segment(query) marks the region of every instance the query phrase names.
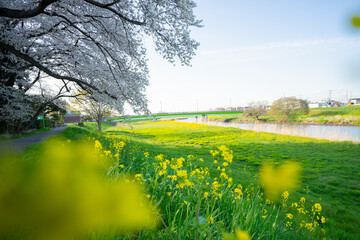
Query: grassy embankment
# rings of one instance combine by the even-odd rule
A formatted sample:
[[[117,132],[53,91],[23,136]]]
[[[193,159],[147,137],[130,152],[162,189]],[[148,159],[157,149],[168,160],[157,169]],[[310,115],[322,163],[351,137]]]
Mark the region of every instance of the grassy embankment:
[[[152,118],[166,117],[173,118],[184,116],[192,116],[197,115],[199,116],[204,114],[212,116],[211,115],[221,116],[224,115],[224,116],[228,115],[232,115],[236,114],[237,115],[243,113],[238,111],[236,112],[228,111],[226,112],[203,112],[185,113],[167,114],[159,114],[151,115]],[[148,117],[147,115],[143,115],[141,116],[135,116],[131,117],[131,121],[128,121],[129,118],[127,117],[125,118],[123,117],[108,119],[108,121],[119,120],[126,121],[124,122],[129,122],[138,121],[139,118],[141,122],[143,119]]]
[[[301,197],[305,197],[308,206],[318,203],[322,204],[324,214],[327,222],[322,226],[327,232],[326,236],[332,239],[356,239],[360,234],[359,228],[360,222],[360,207],[359,203],[360,191],[359,183],[360,179],[360,145],[347,142],[334,142],[298,137],[287,136],[265,133],[259,133],[231,128],[226,128],[174,122],[161,122],[159,123],[133,124],[134,131],[127,125],[115,127],[110,125],[104,126],[104,134],[113,138],[125,136],[131,144],[135,144],[137,154],[148,152],[152,157],[163,153],[167,159],[185,157],[191,155],[204,160],[203,166],[212,167],[213,159],[209,151],[223,144],[233,150],[233,163],[228,167],[231,171],[227,171],[228,175],[233,178],[235,185],[240,183],[251,188],[252,183],[258,184],[258,173],[261,164],[266,161],[271,161],[279,163],[289,160],[299,161],[303,165],[302,186],[295,192],[290,194],[290,201],[297,202]],[[165,192],[156,192],[154,196],[154,201],[168,200]],[[301,238],[318,238],[320,235],[295,235]],[[300,229],[301,222],[293,220],[293,229]],[[291,237],[283,232],[278,237],[285,239]],[[129,171],[134,173],[140,171],[139,167],[131,169],[130,166]],[[217,176],[217,169],[210,169],[211,175]],[[222,212],[216,216],[218,220],[222,214],[234,214],[230,212]],[[196,206],[196,202],[188,196],[187,200]],[[190,212],[195,206],[185,205]],[[66,137],[76,138],[79,134],[73,134]],[[123,154],[134,154],[134,149]],[[191,224],[182,218],[183,224]],[[283,215],[290,210],[282,209]],[[176,229],[175,225],[171,225],[171,229]],[[86,128],[96,128],[91,125]],[[223,210],[224,211],[233,211],[233,209]],[[185,207],[181,205],[181,212]],[[282,219],[284,226],[286,221]],[[65,135],[70,133],[65,131]]]
[[[348,107],[319,108],[310,109],[309,114],[305,115],[295,115],[285,121],[290,123],[313,124],[324,124],[347,125],[360,125],[360,106],[352,106]],[[251,117],[244,117],[238,114],[232,114],[234,115],[220,116],[209,116],[209,120],[231,122],[247,122],[251,123],[256,122],[261,122],[259,123],[267,122],[271,123],[278,122],[284,122],[284,119],[279,118],[270,114],[263,116],[259,117],[260,121],[258,121]]]

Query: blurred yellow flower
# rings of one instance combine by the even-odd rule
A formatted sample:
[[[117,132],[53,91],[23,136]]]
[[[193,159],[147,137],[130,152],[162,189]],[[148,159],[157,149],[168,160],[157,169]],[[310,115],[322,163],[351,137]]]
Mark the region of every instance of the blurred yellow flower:
[[[90,231],[103,231],[107,229],[111,229],[121,233],[138,230],[142,228],[156,227],[157,217],[150,203],[145,201],[144,194],[139,185],[124,181],[118,181],[114,179],[106,179],[105,174],[107,169],[110,165],[94,151],[92,146],[81,144],[64,144],[60,141],[50,141],[40,148],[33,161],[26,162],[14,156],[10,156],[0,159],[0,168],[2,172],[0,176],[0,238],[5,238],[15,233],[24,235],[20,238],[47,239],[80,239]],[[100,142],[94,146],[100,149]]]
[[[235,234],[236,235],[227,233],[223,235],[223,239],[226,240],[251,240],[251,238],[248,232],[240,230],[241,229],[237,229],[235,230]]]
[[[261,168],[259,178],[260,176],[260,181],[264,189],[266,197],[274,201],[278,200],[280,193],[287,189],[289,191],[294,190],[298,187],[300,183],[300,179],[301,167],[299,163],[295,162],[286,162],[276,168],[273,164],[269,163],[265,163]]]
[[[219,154],[219,151],[215,150],[210,150],[210,154],[211,153],[213,157]]]

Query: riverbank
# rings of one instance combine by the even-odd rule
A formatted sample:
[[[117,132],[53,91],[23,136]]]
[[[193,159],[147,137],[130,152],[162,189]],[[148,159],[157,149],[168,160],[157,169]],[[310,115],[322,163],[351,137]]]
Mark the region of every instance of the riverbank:
[[[238,114],[223,116],[208,116],[208,119],[212,121],[229,122],[245,123],[258,124],[272,124],[270,123],[284,124],[324,125],[329,126],[329,125],[336,126],[360,126],[360,106],[348,106],[350,107],[318,108],[310,109],[309,114],[305,115],[293,115],[290,119],[286,119],[276,116],[269,114],[264,116],[260,116],[258,120],[252,117],[247,117],[242,114]]]

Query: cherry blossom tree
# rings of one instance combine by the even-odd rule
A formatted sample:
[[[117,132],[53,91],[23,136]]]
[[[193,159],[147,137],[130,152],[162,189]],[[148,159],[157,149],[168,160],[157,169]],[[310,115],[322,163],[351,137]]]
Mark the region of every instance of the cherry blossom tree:
[[[307,101],[302,99],[299,99],[295,97],[283,97],[273,102],[272,106],[271,107],[271,112],[272,114],[280,116],[285,117],[285,119],[290,119],[293,115],[300,114],[308,114],[309,112],[309,107]]]
[[[146,38],[152,38],[156,49],[164,58],[173,63],[178,62],[188,66],[199,44],[190,37],[190,27],[200,27],[201,22],[194,17],[193,10],[196,5],[192,0],[55,0],[1,0],[0,5],[0,58],[2,62],[0,70],[0,83],[1,91],[9,92],[9,87],[21,91],[24,97],[41,86],[44,90],[49,90],[56,86],[56,93],[60,91],[62,96],[66,92],[70,94],[74,88],[83,90],[92,95],[95,100],[121,111],[125,102],[129,103],[133,108],[135,112],[139,111],[148,112],[145,89],[148,84],[148,68],[144,43]],[[41,81],[38,77],[39,73],[43,77]],[[5,102],[13,101],[9,97]]]
[[[87,94],[78,94],[79,96],[71,100],[71,108],[76,111],[81,113],[82,115],[90,117],[96,121],[98,127],[98,131],[101,132],[102,131],[101,124],[105,117],[109,116],[113,111],[112,110],[109,106],[101,102],[96,101],[91,95]]]
[[[248,107],[246,110],[245,109],[244,116],[252,117],[256,119],[256,120],[260,120],[259,117],[264,116],[268,113],[267,107],[268,103],[265,101],[258,101],[254,102],[250,102]]]

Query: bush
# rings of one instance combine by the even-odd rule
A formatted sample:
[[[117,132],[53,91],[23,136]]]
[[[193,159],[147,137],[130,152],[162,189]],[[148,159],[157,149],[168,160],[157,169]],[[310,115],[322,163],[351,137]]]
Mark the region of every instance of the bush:
[[[84,127],[84,123],[80,122],[77,124],[79,127]]]
[[[52,120],[46,119],[40,119],[36,121],[36,128],[39,129],[49,127],[54,127],[54,122]]]

